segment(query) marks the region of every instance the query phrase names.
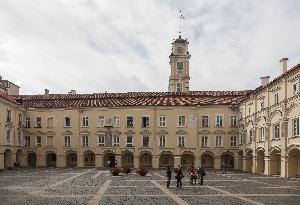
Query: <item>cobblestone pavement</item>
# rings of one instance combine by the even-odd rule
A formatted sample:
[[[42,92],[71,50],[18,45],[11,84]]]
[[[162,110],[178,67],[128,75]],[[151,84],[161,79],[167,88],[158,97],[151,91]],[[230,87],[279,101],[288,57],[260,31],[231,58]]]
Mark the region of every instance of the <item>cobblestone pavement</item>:
[[[183,188],[179,189],[175,186],[175,180],[171,180],[171,188],[166,188],[165,177],[164,171],[160,170],[150,170],[148,175],[144,177],[137,175],[134,171],[128,175],[116,176],[111,176],[108,170],[92,169],[62,169],[58,168],[48,169],[29,169],[13,170],[0,172],[0,205],[60,205],[58,204],[77,205],[81,204],[88,205],[108,205],[113,204],[118,205],[141,204],[139,205],[156,204],[164,204],[223,205],[253,204],[258,205],[266,204],[287,205],[300,204],[300,179],[294,179],[287,180],[285,179],[241,172],[230,172],[225,175],[218,171],[208,171],[205,177],[204,185],[191,185],[187,178],[189,176],[185,173],[185,177],[183,181]]]

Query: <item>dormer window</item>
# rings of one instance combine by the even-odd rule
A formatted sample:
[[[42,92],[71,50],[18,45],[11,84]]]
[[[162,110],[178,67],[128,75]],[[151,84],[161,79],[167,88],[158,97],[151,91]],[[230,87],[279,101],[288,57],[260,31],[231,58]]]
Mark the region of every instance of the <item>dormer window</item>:
[[[177,62],[177,69],[183,69],[183,62]]]

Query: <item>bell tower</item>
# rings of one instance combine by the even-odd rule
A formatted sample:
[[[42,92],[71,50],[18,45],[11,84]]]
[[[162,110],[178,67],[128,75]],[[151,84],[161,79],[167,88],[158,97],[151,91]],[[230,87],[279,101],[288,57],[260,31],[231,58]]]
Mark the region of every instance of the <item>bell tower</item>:
[[[188,46],[189,42],[185,39],[183,39],[180,34],[179,37],[172,42],[172,52],[170,56],[168,57],[170,58],[171,74],[169,78],[169,82],[168,91],[171,92],[188,92],[189,90],[189,79],[190,81],[189,72],[189,60],[191,56],[188,50]]]

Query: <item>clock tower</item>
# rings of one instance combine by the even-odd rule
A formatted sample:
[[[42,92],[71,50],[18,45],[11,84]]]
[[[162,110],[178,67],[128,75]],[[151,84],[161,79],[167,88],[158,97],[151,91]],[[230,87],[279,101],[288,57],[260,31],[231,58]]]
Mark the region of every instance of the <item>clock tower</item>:
[[[169,84],[168,91],[171,92],[188,92],[189,90],[189,79],[190,81],[189,72],[189,60],[191,56],[188,51],[188,46],[189,42],[185,39],[183,39],[180,34],[179,37],[172,42],[172,52],[170,56],[168,57],[170,58],[171,74],[169,78]]]

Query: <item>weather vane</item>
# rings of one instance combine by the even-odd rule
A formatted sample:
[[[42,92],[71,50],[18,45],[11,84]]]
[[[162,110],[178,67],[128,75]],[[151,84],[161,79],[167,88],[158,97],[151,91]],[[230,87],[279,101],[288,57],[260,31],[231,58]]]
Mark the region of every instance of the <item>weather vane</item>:
[[[183,20],[185,20],[185,17],[184,17],[182,9],[180,9],[179,14],[179,35],[181,35],[182,34]]]

